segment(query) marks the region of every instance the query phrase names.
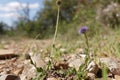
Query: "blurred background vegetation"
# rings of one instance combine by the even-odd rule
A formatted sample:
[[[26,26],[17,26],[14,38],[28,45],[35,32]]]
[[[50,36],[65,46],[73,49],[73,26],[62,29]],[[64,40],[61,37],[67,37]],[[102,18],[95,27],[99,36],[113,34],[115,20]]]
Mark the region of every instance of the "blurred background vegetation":
[[[64,37],[64,39],[71,39],[76,38],[80,35],[78,35],[78,30],[80,27],[85,25],[89,27],[89,36],[93,37],[102,33],[104,34],[110,31],[111,30],[115,30],[119,28],[120,28],[120,0],[72,0],[66,1],[68,0],[62,0],[62,4],[60,10],[60,19],[59,24],[58,35],[60,38]],[[15,23],[14,27],[10,27],[6,24],[4,22],[0,22],[0,35],[15,36],[24,36],[28,37],[33,38],[39,34],[39,39],[43,39],[50,38],[53,36],[55,29],[56,19],[57,13],[57,9],[56,0],[44,0],[44,7],[40,10],[38,11],[33,20],[30,20],[29,15],[29,3],[28,6],[24,11],[25,18],[18,18],[18,20],[13,23]]]

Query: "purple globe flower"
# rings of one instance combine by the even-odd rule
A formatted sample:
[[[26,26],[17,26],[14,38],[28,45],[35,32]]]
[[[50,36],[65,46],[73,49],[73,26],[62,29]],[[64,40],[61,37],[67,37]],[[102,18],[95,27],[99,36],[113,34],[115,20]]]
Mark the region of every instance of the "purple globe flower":
[[[86,26],[84,26],[79,29],[79,33],[82,34],[88,31],[88,27]]]

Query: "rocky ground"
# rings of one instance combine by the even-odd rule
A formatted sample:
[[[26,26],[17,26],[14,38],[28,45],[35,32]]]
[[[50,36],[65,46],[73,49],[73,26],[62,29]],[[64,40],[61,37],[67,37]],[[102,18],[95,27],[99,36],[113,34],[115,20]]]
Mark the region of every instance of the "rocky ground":
[[[31,59],[36,65],[36,67],[40,67],[44,69],[47,65],[48,61],[51,60],[49,57],[39,54],[40,52],[41,54],[46,47],[46,46],[50,45],[51,41],[52,40],[43,40],[39,41],[39,40],[34,41],[30,40],[31,41],[24,40],[20,42],[10,41],[9,42],[7,41],[2,40],[0,44],[1,44],[0,53],[0,80],[32,80],[36,77],[37,73],[35,66],[34,67],[31,63]],[[73,54],[64,54],[59,61],[55,61],[53,65],[51,70],[46,71],[44,80],[76,80],[76,75],[70,75],[66,76],[64,75],[64,71],[66,71],[70,68],[75,68],[76,71],[78,71],[80,66],[85,62],[85,56],[83,49],[77,49],[75,53]],[[107,72],[107,80],[120,80],[120,61],[118,58],[112,57],[97,57],[96,62],[95,60],[91,61],[89,65],[87,67],[87,79],[85,80],[103,80],[102,75],[102,70],[100,65],[98,63],[105,64],[108,71]],[[64,52],[66,50],[64,49],[60,49]],[[33,54],[33,49],[35,52],[35,54]],[[38,52],[35,51],[37,50]],[[44,59],[43,57],[44,56]]]

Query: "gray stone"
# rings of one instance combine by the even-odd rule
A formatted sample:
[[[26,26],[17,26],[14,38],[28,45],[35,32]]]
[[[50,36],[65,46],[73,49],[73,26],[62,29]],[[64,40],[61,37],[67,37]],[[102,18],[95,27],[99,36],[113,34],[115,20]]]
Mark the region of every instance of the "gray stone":
[[[5,74],[0,76],[0,80],[20,80],[20,77],[12,74]]]
[[[29,60],[25,60],[27,61],[24,61],[24,69],[21,74],[20,76],[21,80],[31,80],[35,78],[37,74],[35,67],[31,64],[30,65],[30,61]]]
[[[80,66],[84,63],[85,59],[85,56],[87,55],[83,54],[77,53],[79,54],[73,54],[69,55],[69,57],[67,61],[69,67],[73,67],[77,69],[75,70],[78,70]]]
[[[42,59],[40,54],[35,54],[37,53],[33,54],[30,53],[31,58],[34,63],[34,65],[35,63],[37,67],[42,67],[42,68],[46,66],[46,64],[44,60]]]
[[[14,53],[14,50],[12,49],[7,49],[9,50],[3,49],[1,49],[0,52],[0,59],[6,59],[16,57],[18,57],[18,55]]]
[[[97,64],[93,61],[91,62],[90,63],[87,68],[87,70],[88,72],[96,74],[98,72],[99,68]]]
[[[100,63],[102,63],[106,65],[110,71],[114,74],[120,75],[120,71],[119,64],[118,65],[117,60],[110,58],[100,58]]]
[[[84,62],[80,59],[72,59],[74,60],[70,60],[68,64],[69,67],[73,67],[76,68],[77,71],[79,68],[83,63]]]
[[[106,65],[110,70],[117,69],[119,68],[119,64],[118,66],[117,61],[113,60],[115,59],[109,58],[100,58],[100,63],[102,63]]]
[[[87,80],[95,80],[95,74],[91,73],[87,73]]]

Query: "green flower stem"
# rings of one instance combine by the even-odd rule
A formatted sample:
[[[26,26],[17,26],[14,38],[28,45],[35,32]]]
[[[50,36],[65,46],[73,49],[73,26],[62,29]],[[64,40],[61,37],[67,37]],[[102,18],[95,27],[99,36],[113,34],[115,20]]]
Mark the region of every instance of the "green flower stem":
[[[86,42],[87,49],[86,47],[87,50],[86,55],[86,60],[87,58],[90,59],[90,55],[89,52],[90,52],[89,41],[86,33],[84,33],[85,38]],[[89,64],[89,62],[86,63]],[[92,60],[90,60],[90,61],[91,61]]]
[[[56,27],[53,40],[52,47],[51,54],[53,54],[54,47],[56,38],[57,36],[58,28],[59,18],[60,10],[60,6],[58,6],[58,10],[57,17],[56,25],[55,29]]]
[[[88,38],[86,33],[84,33],[85,38],[86,42],[86,45],[89,52],[89,45]]]
[[[58,28],[59,18],[60,8],[58,6],[58,11],[57,18],[56,27],[53,40],[53,44],[54,46],[55,42],[57,36]]]

